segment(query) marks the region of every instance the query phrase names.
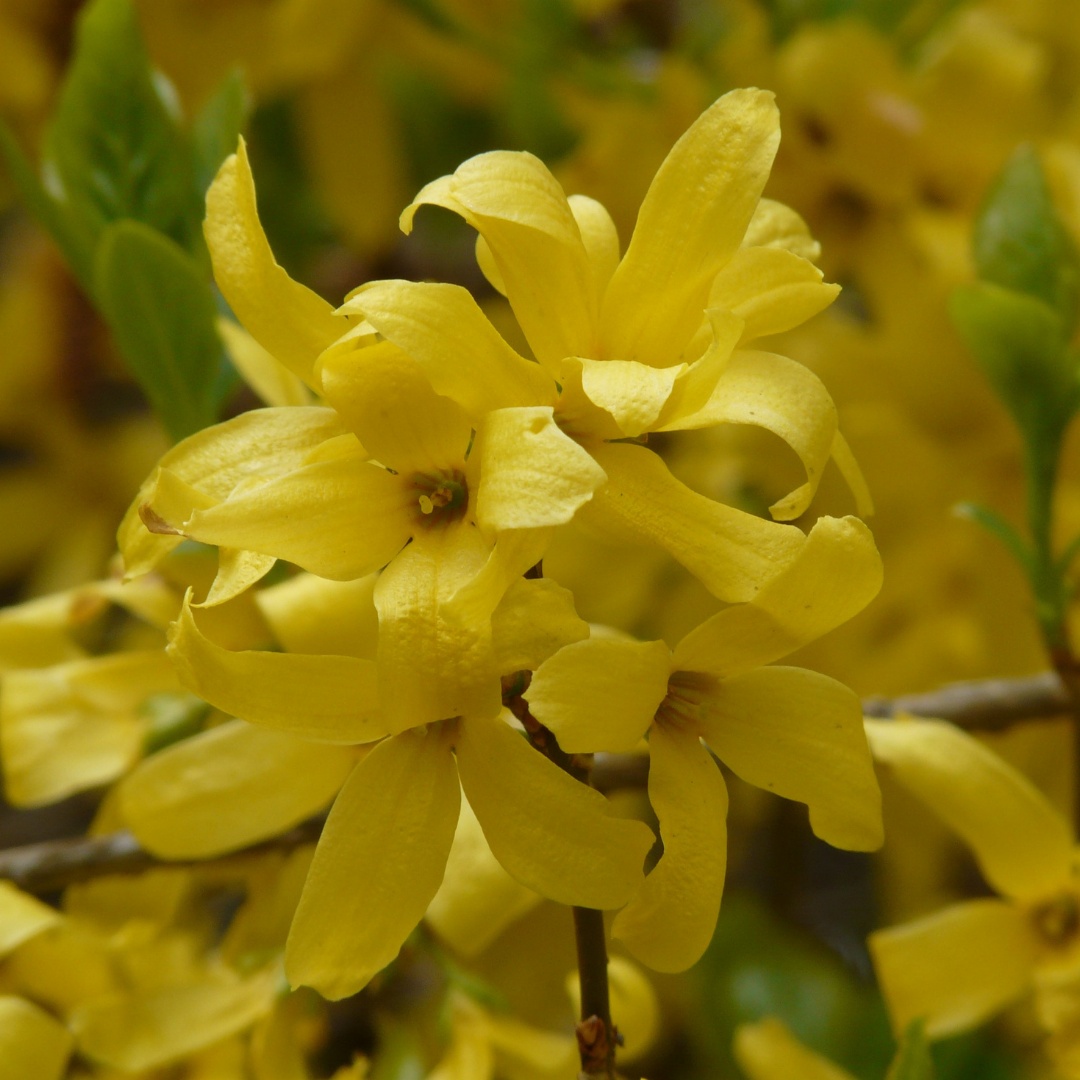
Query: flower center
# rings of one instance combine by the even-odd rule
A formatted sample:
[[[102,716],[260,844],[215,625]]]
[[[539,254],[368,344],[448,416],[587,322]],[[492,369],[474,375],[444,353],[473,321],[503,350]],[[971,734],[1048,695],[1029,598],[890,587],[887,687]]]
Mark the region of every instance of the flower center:
[[[417,503],[420,522],[427,525],[458,520],[463,514],[468,504],[468,490],[463,473],[456,470],[432,473],[416,473],[413,478],[413,487],[418,492]]]
[[[670,728],[701,734],[701,720],[702,702],[716,686],[714,677],[701,673],[678,671],[669,678],[668,693],[657,709],[655,721]]]
[[[1075,894],[1068,892],[1035,907],[1031,911],[1031,918],[1037,931],[1048,946],[1056,950],[1062,949],[1072,944],[1080,933],[1080,898]]]

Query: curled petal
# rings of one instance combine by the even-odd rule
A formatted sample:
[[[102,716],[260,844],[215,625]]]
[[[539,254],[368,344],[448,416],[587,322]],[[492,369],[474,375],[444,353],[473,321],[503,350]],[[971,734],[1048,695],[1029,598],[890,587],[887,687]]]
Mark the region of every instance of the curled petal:
[[[254,184],[243,139],[236,153],[225,160],[207,194],[207,215],[204,230],[214,269],[215,280],[238,319],[259,344],[305,382],[314,387],[313,364],[327,346],[349,328],[347,320],[335,315],[331,306],[306,287],[292,280],[274,258],[258,218]]]
[[[382,737],[388,732],[379,715],[375,663],[346,656],[288,654],[257,651],[232,651],[218,646],[201,632],[187,604],[171,633],[168,653],[184,685],[223,711],[292,735],[329,743],[365,743]]]
[[[924,1018],[928,1037],[946,1037],[973,1028],[1022,995],[1031,985],[1039,944],[1032,927],[1017,907],[995,899],[980,899],[958,904],[913,922],[873,933],[868,942],[895,1031],[903,1032],[914,1019]]]
[[[460,725],[455,745],[462,784],[494,855],[509,873],[522,884],[559,903],[604,909],[623,905],[641,881],[644,858],[652,844],[652,834],[644,824],[611,817],[603,795],[572,778],[530,746],[524,738],[500,719],[465,718]]]
[[[944,721],[905,719],[892,721],[866,720],[866,732],[876,761],[888,767],[897,780],[919,798],[969,845],[989,883],[1006,895],[1021,898],[1035,898],[1051,894],[1068,883],[1074,842],[1069,825],[1028,779],[971,736]]]
[[[441,881],[454,833],[460,805],[460,787],[446,740],[437,732],[409,731],[382,742],[356,766],[334,804],[317,847],[286,946],[286,971],[291,984],[311,986],[334,1001],[355,993],[396,957],[403,943],[421,919]]]
[[[672,393],[677,379],[685,370],[683,364],[658,369],[635,361],[609,360],[593,360],[578,357],[581,366],[582,389],[591,401],[613,417],[622,436],[636,437],[654,428]]]
[[[585,195],[575,194],[568,197],[568,202],[579,228],[593,273],[595,291],[599,303],[620,260],[620,245],[617,229],[607,209],[598,201]]]
[[[149,757],[119,787],[121,815],[143,845],[153,853],[165,859],[208,858],[246,846],[285,831],[329,804],[355,763],[355,754],[347,749],[259,728],[239,720],[220,725]]]
[[[746,601],[798,554],[806,538],[796,527],[766,521],[695,493],[673,477],[659,457],[643,447],[621,444],[594,447],[593,454],[608,476],[608,483],[599,488],[587,510],[588,521],[602,528],[611,523],[664,548],[720,599],[730,602]]]
[[[650,733],[649,799],[659,820],[664,853],[628,905],[616,917],[611,931],[641,963],[660,972],[679,972],[693,965],[702,956],[715,930],[725,880],[727,791],[720,771],[695,734],[658,725]]]
[[[667,691],[671,660],[670,649],[662,642],[644,642],[602,637],[578,642],[558,651],[535,671],[525,696],[535,717],[554,732],[561,748],[569,753],[618,752],[633,750],[642,739]]]
[[[727,679],[703,694],[702,713],[705,738],[718,757],[745,781],[781,796],[807,803],[814,833],[836,847],[859,851],[875,850],[882,844],[881,798],[863,728],[860,701],[847,687],[821,674],[798,668],[766,667]]]

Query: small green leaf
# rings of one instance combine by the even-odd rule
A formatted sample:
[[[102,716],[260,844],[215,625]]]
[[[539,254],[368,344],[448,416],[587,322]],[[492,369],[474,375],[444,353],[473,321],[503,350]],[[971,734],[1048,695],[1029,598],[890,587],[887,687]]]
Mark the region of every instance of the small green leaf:
[[[910,1024],[905,1033],[898,1051],[886,1075],[886,1080],[933,1080],[934,1072],[928,1045],[921,1020],[916,1020]]]
[[[1000,541],[1010,552],[1029,576],[1033,569],[1033,556],[1027,545],[1016,529],[1000,515],[986,507],[972,502],[962,502],[953,507],[956,516],[975,522]]]
[[[1031,451],[1040,456],[1051,453],[1055,460],[1064,431],[1080,404],[1080,385],[1077,378],[1075,358],[1066,347],[1066,329],[1060,316],[1046,303],[1034,297],[986,282],[958,287],[949,301],[952,319],[1004,404],[1014,417]]]
[[[222,82],[215,93],[204,106],[195,120],[192,131],[195,177],[198,190],[206,192],[225,158],[235,152],[249,112],[250,101],[241,72],[235,69]]]
[[[399,1020],[386,1015],[376,1016],[377,1046],[373,1065],[368,1080],[421,1080],[428,1075],[428,1069],[421,1053],[421,1041],[416,1030]]]
[[[25,206],[56,243],[69,267],[82,286],[89,292],[92,268],[93,237],[73,216],[65,205],[54,198],[44,187],[31,164],[26,158],[7,125],[0,121],[0,155]]]
[[[188,140],[168,102],[165,82],[153,74],[130,0],[90,0],[78,19],[75,56],[63,85],[53,118],[45,137],[44,172],[49,186],[91,236],[95,237],[111,222],[130,217],[159,229],[185,247],[198,242],[198,225],[201,215]]]
[[[150,755],[200,732],[210,711],[210,706],[195,696],[187,693],[161,692],[150,696],[142,704],[139,714],[148,721],[148,729],[143,741],[144,754]]]
[[[95,296],[126,360],[174,439],[181,439],[216,421],[214,389],[223,350],[215,328],[216,311],[209,285],[194,259],[171,241],[146,225],[124,220],[108,227],[99,243],[95,265]]]
[[[975,226],[973,251],[979,278],[1039,299],[1049,306],[1062,319],[1067,333],[1075,327],[1080,299],[1080,257],[1052,202],[1043,170],[1032,147],[1022,146],[1015,152],[987,196]]]

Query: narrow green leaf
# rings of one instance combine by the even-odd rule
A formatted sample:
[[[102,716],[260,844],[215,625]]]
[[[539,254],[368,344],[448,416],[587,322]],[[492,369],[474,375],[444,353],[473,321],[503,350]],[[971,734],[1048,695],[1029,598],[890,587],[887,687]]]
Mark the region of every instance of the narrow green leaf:
[[[86,232],[95,237],[110,223],[128,217],[153,226],[186,247],[197,241],[201,213],[188,140],[169,101],[165,82],[152,72],[131,0],[93,0],[83,8],[77,24],[75,53],[45,139],[44,167],[48,182]]]
[[[886,1075],[886,1080],[933,1080],[934,1072],[928,1045],[921,1020],[915,1020],[906,1030],[897,1053]]]
[[[1005,167],[987,196],[975,226],[973,251],[979,278],[1040,299],[1061,317],[1068,332],[1075,328],[1080,297],[1080,257],[1052,202],[1043,170],[1035,151],[1024,145],[1018,149]]]
[[[241,72],[235,69],[222,82],[215,93],[204,106],[195,120],[192,130],[192,142],[196,183],[199,191],[206,192],[225,158],[235,152],[249,112],[250,101]]]
[[[1027,545],[1016,529],[1000,515],[986,507],[972,502],[962,502],[953,507],[956,516],[975,522],[1001,542],[1011,553],[1027,574],[1031,575],[1033,567],[1032,554]]]
[[[88,292],[91,279],[93,242],[91,236],[71,214],[66,206],[58,201],[46,190],[6,124],[0,121],[0,155],[25,206],[42,227],[50,234],[75,277]]]
[[[214,386],[223,350],[215,328],[216,311],[209,285],[194,259],[171,241],[146,225],[124,220],[108,227],[101,238],[95,262],[95,295],[125,359],[173,437],[178,440],[215,422]]]
[[[1075,360],[1066,347],[1066,330],[1061,318],[1044,301],[988,282],[958,287],[949,301],[952,319],[1004,404],[1014,417],[1030,449],[1040,456],[1052,452],[1055,461],[1064,431],[1080,404],[1080,384],[1077,379]]]

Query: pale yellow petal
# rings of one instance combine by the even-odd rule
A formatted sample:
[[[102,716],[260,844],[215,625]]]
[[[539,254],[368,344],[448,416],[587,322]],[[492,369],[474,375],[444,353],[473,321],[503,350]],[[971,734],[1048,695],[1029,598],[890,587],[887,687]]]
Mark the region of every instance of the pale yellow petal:
[[[568,197],[568,202],[579,228],[592,270],[598,305],[620,261],[620,244],[617,229],[607,209],[598,201],[585,195],[575,194]]]
[[[649,799],[658,818],[665,851],[629,904],[616,916],[611,933],[642,963],[659,972],[679,972],[693,965],[702,955],[712,937],[720,907],[726,871],[726,835],[727,791],[719,769],[695,734],[655,726],[650,734]]]
[[[65,1073],[73,1042],[71,1034],[60,1022],[37,1006],[20,997],[5,995],[0,997],[0,1080],[61,1080]]]
[[[249,845],[283,832],[329,805],[355,763],[355,754],[345,748],[314,742],[235,720],[183,741],[148,758],[121,783],[118,792],[121,814],[142,845],[159,857],[169,859],[208,858]]]
[[[219,567],[213,583],[204,601],[198,606],[210,607],[219,605],[233,599],[255,584],[268,574],[277,561],[275,556],[237,549],[221,548],[219,552]]]
[[[263,348],[305,382],[312,386],[314,361],[327,346],[349,328],[347,320],[334,314],[332,306],[303,285],[293,281],[275,259],[258,218],[254,183],[242,138],[236,153],[225,160],[207,194],[207,214],[204,229],[218,287],[243,326]]]
[[[1018,908],[996,899],[980,899],[958,904],[913,922],[872,933],[869,943],[879,981],[895,1031],[903,1032],[913,1020],[923,1018],[927,1035],[932,1038],[946,1037],[975,1027],[1021,996],[1031,985],[1039,945],[1033,929]]]
[[[320,369],[325,397],[346,420],[374,459],[404,475],[462,468],[472,434],[470,419],[456,402],[435,392],[418,362],[388,341],[349,351],[327,354]]]
[[[801,1044],[781,1021],[769,1016],[753,1024],[742,1024],[736,1029],[733,1047],[735,1059],[748,1080],[847,1080],[853,1080],[850,1074]]]
[[[189,538],[220,546],[245,549],[285,559],[323,577],[342,580],[364,576],[389,562],[406,542],[413,527],[413,508],[417,498],[410,482],[367,460],[362,449],[348,455],[314,463],[245,491],[205,509],[193,507],[189,516],[177,526]]]
[[[463,521],[441,529],[421,532],[379,577],[373,595],[379,615],[378,664],[380,702],[387,726],[394,731],[475,711],[489,716],[499,710],[500,686],[492,652],[490,618],[475,621],[467,617],[470,612],[451,603],[457,592],[484,569],[489,551],[475,528]]]
[[[402,944],[421,919],[441,881],[454,834],[460,803],[459,783],[447,742],[438,732],[409,731],[382,742],[356,766],[337,799],[324,827],[286,946],[286,969],[291,984],[311,986],[334,1001],[355,993],[396,957]]]
[[[387,734],[378,706],[376,666],[372,661],[333,655],[301,655],[250,650],[236,652],[220,647],[201,632],[189,606],[185,608],[172,631],[168,651],[183,685],[225,712],[296,736],[331,743],[365,743]]]
[[[1030,899],[1051,894],[1067,884],[1075,840],[1068,824],[1028,779],[977,740],[945,721],[905,719],[892,721],[866,720],[866,731],[875,760],[888,767],[895,778],[921,800],[970,846],[988,882],[1005,895]]]
[[[732,354],[709,399],[699,411],[670,422],[664,430],[682,430],[714,426],[723,423],[746,424],[765,428],[787,442],[799,457],[807,474],[807,482],[769,508],[777,520],[789,520],[799,516],[806,510],[820,482],[824,467],[832,455],[837,422],[835,405],[819,378],[803,365],[777,354],[741,349]]]
[[[333,581],[309,574],[299,574],[291,579],[258,591],[254,598],[260,612],[285,650],[292,653],[333,654],[375,659],[377,644],[378,620],[373,598],[376,574],[345,582]]]
[[[704,737],[716,755],[742,779],[772,793],[808,804],[813,832],[837,848],[861,851],[876,850],[882,843],[881,797],[863,727],[859,698],[844,685],[816,672],[790,667],[764,667],[721,681],[714,687],[701,691]]]
[[[535,670],[525,697],[535,718],[554,732],[561,748],[569,753],[624,752],[635,748],[652,722],[658,707],[667,694],[671,663],[670,649],[661,641],[644,642],[598,637],[566,646]]]
[[[539,528],[567,523],[605,480],[604,471],[584,449],[562,432],[554,420],[552,407],[501,409],[488,414],[478,432],[478,445],[472,453],[480,455],[481,477],[477,500],[477,520],[481,528],[492,531]]]
[[[488,1026],[486,1018],[475,1005],[465,999],[457,1003],[451,1014],[451,1035],[449,1045],[435,1068],[427,1075],[426,1080],[494,1080],[494,1053],[488,1034]]]
[[[496,1052],[497,1076],[505,1074],[508,1080],[576,1080],[580,1075],[580,1062],[576,1040],[568,1036],[540,1030],[510,1016],[496,1013],[487,1018],[488,1039]]]
[[[773,578],[749,602],[724,609],[687,634],[674,649],[674,666],[677,670],[705,672],[718,676],[730,676],[774,661],[815,640],[856,615],[878,594],[883,578],[882,563],[869,530],[859,519],[822,517],[815,524],[793,562]]]
[[[621,1040],[618,1053],[620,1062],[637,1058],[651,1049],[661,1029],[660,1005],[658,995],[647,975],[632,961],[622,956],[613,956],[608,959],[608,974],[611,1014]],[[580,977],[576,971],[567,975],[566,986],[576,1014],[580,1014]]]
[[[682,354],[701,322],[713,277],[738,249],[767,178],[779,140],[779,119],[771,93],[753,89],[731,91],[712,105],[677,142],[654,178],[641,208],[630,244],[609,285],[602,310],[601,333],[607,357],[665,366],[693,358]]]
[[[0,880],[0,958],[4,957],[29,939],[61,922],[61,916],[56,910],[17,888],[8,881]]]
[[[743,246],[764,246],[784,249],[811,262],[817,260],[821,252],[820,245],[814,240],[804,219],[794,210],[784,204],[771,199],[761,199],[755,209],[743,240]]]
[[[176,1060],[244,1030],[269,1011],[280,986],[281,977],[276,964],[245,979],[222,967],[180,984],[147,991],[119,993],[90,1001],[76,1008],[71,1019],[80,1052],[92,1060],[124,1070],[133,1071],[153,1068]]]
[[[832,450],[832,459],[854,496],[857,514],[866,518],[874,513],[874,506],[867,482],[848,444],[841,433],[837,431],[835,435]]]
[[[606,801],[601,794],[572,778],[532,748],[524,738],[500,719],[466,718],[461,721],[455,743],[461,781],[495,857],[517,881],[556,902],[602,909],[616,908],[625,902],[641,881],[643,861],[653,841],[652,833],[643,823],[611,817]]]
[[[466,957],[475,956],[484,950],[510,925],[541,901],[537,893],[513,879],[493,855],[478,820],[467,800],[463,800],[460,815],[442,883],[427,909],[425,918],[438,935],[458,953]]]
[[[684,371],[683,365],[655,368],[635,361],[611,360],[592,360],[579,357],[582,368],[582,388],[590,400],[613,417],[622,436],[635,438],[653,428],[670,397],[677,379]]]
[[[312,405],[312,395],[305,383],[260,345],[248,332],[230,319],[220,318],[217,322],[217,329],[224,343],[231,362],[248,385],[266,405],[278,407]]]
[[[565,355],[593,355],[596,315],[592,268],[576,222],[561,187],[544,164],[530,153],[496,151],[476,156],[458,167],[455,173],[425,186],[402,215],[402,227],[408,232],[417,207],[424,204],[440,205],[459,214],[484,237],[513,310],[537,359],[553,371]]]
[[[518,355],[496,330],[468,291],[456,285],[425,282],[377,281],[355,291],[340,311],[362,315],[385,339],[402,349],[420,365],[435,391],[458,402],[476,420],[493,409],[549,403],[555,397],[555,382],[542,368]]]
[[[709,299],[709,305],[728,309],[746,322],[742,342],[786,331],[800,325],[830,305],[840,291],[840,286],[823,282],[821,272],[811,262],[780,247],[742,247],[719,273],[713,283]]]
[[[550,579],[518,579],[508,589],[492,616],[492,631],[495,666],[501,675],[521,670],[534,671],[549,657],[565,646],[589,637],[589,626],[576,614],[572,593]]]
[[[651,541],[668,551],[717,597],[730,603],[751,599],[762,586],[796,556],[806,539],[798,528],[767,521],[694,493],[672,476],[660,457],[643,447],[623,444],[595,447],[592,454],[608,475],[608,483],[599,488],[587,509],[587,520],[601,528],[610,523],[645,541]]]

